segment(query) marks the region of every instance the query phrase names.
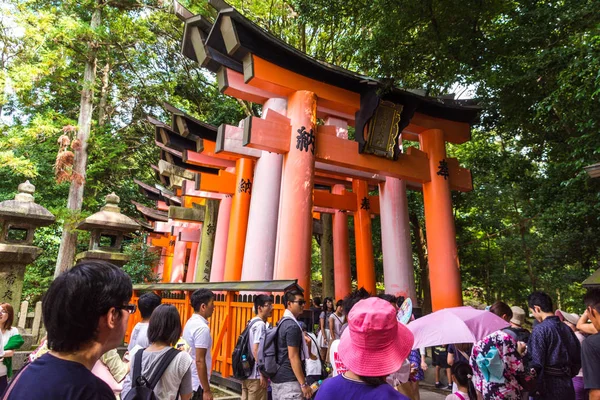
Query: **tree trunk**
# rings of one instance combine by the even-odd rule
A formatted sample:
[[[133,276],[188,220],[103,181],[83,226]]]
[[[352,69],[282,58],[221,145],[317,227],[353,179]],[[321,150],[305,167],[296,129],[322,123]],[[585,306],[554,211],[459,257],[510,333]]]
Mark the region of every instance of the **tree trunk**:
[[[106,110],[108,101],[108,93],[110,68],[110,64],[108,61],[102,70],[102,83],[98,108],[98,125],[103,126],[107,121],[107,114]]]
[[[335,303],[334,276],[333,242],[333,236],[332,215],[327,213],[321,213],[321,220],[323,232],[320,240],[321,251],[322,283],[322,294],[323,298],[328,297],[334,298]]]
[[[532,291],[536,291],[537,284],[537,280],[534,269],[531,256],[531,248],[527,245],[525,237],[526,234],[529,234],[529,229],[524,225],[527,223],[526,220],[521,220],[519,223],[519,229],[523,251],[524,253],[527,266],[532,288]]]
[[[73,177],[70,187],[67,206],[74,217],[79,213],[82,207],[87,159],[87,146],[91,128],[95,81],[96,77],[97,45],[93,40],[88,47],[88,57],[85,67],[82,92],[81,90],[80,112],[78,122],[78,138],[81,142],[81,149],[75,152],[75,159],[73,167]],[[74,229],[76,222],[71,218],[64,223],[62,237],[55,270],[55,277],[73,266],[77,243],[77,233]],[[101,5],[97,5],[92,15],[90,27],[94,31],[101,25]]]
[[[427,246],[424,237],[422,228],[418,217],[416,213],[410,212],[409,217],[413,230],[420,270],[420,285],[422,292],[422,315],[429,314],[432,310],[431,297],[429,279],[429,271],[427,253]]]

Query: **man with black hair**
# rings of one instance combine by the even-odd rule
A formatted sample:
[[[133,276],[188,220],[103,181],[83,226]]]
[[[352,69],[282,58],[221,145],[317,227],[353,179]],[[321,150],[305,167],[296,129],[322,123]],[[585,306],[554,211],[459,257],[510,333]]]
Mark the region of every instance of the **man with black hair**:
[[[596,333],[587,337],[582,344],[582,356],[584,388],[589,391],[589,400],[600,400],[600,333]],[[589,289],[584,298],[584,302],[586,306],[586,312],[591,322],[597,331],[600,331],[600,289]]]
[[[143,348],[147,348],[150,344],[148,340],[148,334],[147,334],[150,317],[155,308],[161,304],[161,298],[156,294],[152,292],[141,294],[138,300],[138,308],[141,314],[142,320],[136,324],[132,331],[130,341],[128,345],[128,351],[130,351],[137,345]]]
[[[303,369],[303,361],[309,354],[302,330],[297,319],[302,313],[306,302],[302,293],[296,290],[292,290],[284,294],[286,309],[278,325],[277,339],[278,361],[279,368],[275,376],[271,379],[272,383],[272,394],[274,400],[311,398],[312,394],[312,390],[306,379],[305,373]]]
[[[212,360],[211,354],[212,342],[212,338],[210,334],[208,319],[212,316],[214,309],[214,293],[206,289],[199,289],[191,294],[191,303],[194,313],[187,322],[183,331],[183,337],[189,348],[189,353],[192,358],[193,362],[191,366],[192,376],[192,385],[194,390],[194,394],[191,400],[212,400],[213,396],[210,390],[210,380]]]
[[[261,338],[265,331],[267,319],[272,316],[273,308],[273,297],[262,294],[254,297],[254,309],[256,316],[249,321],[250,329],[248,336],[248,347],[253,352],[254,360],[258,360],[258,350]],[[252,374],[246,379],[242,381],[242,400],[267,400],[267,391],[268,381],[265,377],[261,375],[258,369],[258,363],[255,362]]]
[[[527,349],[531,356],[530,367],[534,368],[538,376],[536,389],[530,394],[534,399],[551,399],[560,400],[575,399],[575,393],[572,378],[577,375],[581,367],[580,343],[571,329],[560,321],[553,311],[552,300],[545,292],[534,292],[528,296],[528,307],[538,323],[534,328],[529,339]]]
[[[53,281],[43,299],[42,314],[45,327],[47,331],[47,341],[50,351],[29,364],[14,378],[5,395],[10,400],[32,399],[61,400],[99,399],[114,400],[114,394],[108,385],[91,373],[93,366],[104,353],[122,344],[130,313],[135,312],[136,306],[129,304],[132,294],[132,284],[128,275],[115,265],[101,261],[94,262],[90,261],[81,263],[60,275]]]

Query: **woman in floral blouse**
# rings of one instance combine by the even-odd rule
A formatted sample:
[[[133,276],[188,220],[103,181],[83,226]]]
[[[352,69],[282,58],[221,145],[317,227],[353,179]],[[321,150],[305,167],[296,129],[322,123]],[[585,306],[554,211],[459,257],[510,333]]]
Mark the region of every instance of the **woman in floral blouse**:
[[[516,376],[524,374],[524,367],[521,356],[517,348],[517,344],[511,336],[500,330],[487,336],[474,345],[470,362],[473,372],[473,382],[476,389],[482,396],[486,400],[509,399],[520,400],[522,388]],[[512,312],[509,306],[502,302],[497,302],[489,310],[507,321],[512,318]]]

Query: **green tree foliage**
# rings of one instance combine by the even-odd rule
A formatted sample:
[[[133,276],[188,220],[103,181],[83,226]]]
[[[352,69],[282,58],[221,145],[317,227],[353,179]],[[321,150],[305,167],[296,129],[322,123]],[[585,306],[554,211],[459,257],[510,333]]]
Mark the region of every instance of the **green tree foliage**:
[[[124,253],[128,255],[131,259],[123,266],[123,270],[129,274],[134,284],[158,282],[160,277],[152,271],[159,259],[161,257],[147,245],[147,235],[142,234],[137,236],[126,245],[125,244]]]
[[[0,76],[2,85],[0,151],[0,200],[12,198],[18,184],[28,178],[37,186],[36,201],[57,215],[57,224],[50,228],[60,236],[64,222],[74,223],[99,210],[106,194],[114,191],[120,195],[122,211],[133,216],[137,213],[129,200],[147,202],[132,179],[153,182],[155,178],[150,165],[157,162],[158,150],[154,143],[154,128],[144,121],[148,114],[167,120],[162,104],[167,101],[210,123],[236,123],[245,116],[238,102],[219,93],[215,80],[181,55],[179,47],[184,25],[171,13],[170,4],[159,2],[97,2],[89,0],[83,2],[9,1],[2,4],[3,18],[0,27]],[[92,38],[98,43],[94,109],[83,209],[81,213],[72,213],[65,210],[69,183],[57,184],[54,179],[53,167],[58,149],[57,140],[64,125],[76,125],[87,44]],[[58,246],[43,246],[46,252],[30,269],[26,278],[25,293],[30,289],[41,293],[49,280],[50,263],[55,262]],[[90,28],[90,18],[94,7],[102,7],[102,26],[94,32]],[[80,237],[78,249],[82,250],[88,245],[84,237]],[[35,242],[46,243],[47,235],[43,232]]]
[[[581,281],[599,265],[600,183],[589,178],[581,168],[600,161],[600,101],[600,3],[594,1],[421,0],[327,1],[322,0],[233,0],[231,4],[268,32],[321,60],[433,95],[471,89],[482,107],[481,120],[468,143],[448,147],[448,152],[473,171],[474,192],[453,194],[464,295],[487,303],[499,298],[521,305],[531,289],[545,289],[565,308],[580,308]],[[179,49],[183,26],[162,2],[106,2],[103,27],[94,33],[88,28],[93,2],[10,1],[1,9],[6,16],[0,26],[0,84],[11,89],[1,95],[2,116],[0,142],[0,199],[11,198],[18,183],[31,177],[38,188],[37,199],[62,219],[79,218],[97,210],[104,195],[114,190],[121,196],[123,209],[133,214],[129,200],[140,198],[132,179],[153,180],[148,164],[158,158],[150,127],[142,121],[147,113],[166,119],[161,103],[164,99],[211,123],[237,123],[251,108],[219,94],[212,76],[181,56]],[[54,183],[52,169],[60,127],[76,122],[85,43],[92,34],[99,38],[96,100],[83,213],[74,217],[64,212],[67,186]],[[421,194],[414,192],[408,194],[414,235],[419,228],[426,235]],[[419,292],[426,293],[426,249],[415,242],[415,271]],[[217,14],[202,0],[184,2],[185,7],[212,18]],[[382,270],[379,234],[374,220],[374,238],[378,280]],[[313,246],[313,258],[317,264],[318,247]]]

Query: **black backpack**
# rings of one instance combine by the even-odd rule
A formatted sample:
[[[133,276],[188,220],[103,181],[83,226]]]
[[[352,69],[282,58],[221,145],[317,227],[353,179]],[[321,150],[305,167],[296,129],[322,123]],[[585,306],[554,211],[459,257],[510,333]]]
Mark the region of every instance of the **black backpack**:
[[[244,369],[242,363],[242,356],[246,356],[249,365],[251,370],[254,368],[255,360],[249,345],[249,335],[251,327],[260,320],[256,319],[249,322],[244,330],[239,336],[232,354],[232,360],[233,376],[237,379],[244,380],[248,378],[249,376]]]
[[[142,356],[144,349],[139,350],[134,358],[134,362],[132,380],[132,388],[122,400],[158,400],[153,391],[154,388],[174,358],[181,352],[171,347],[160,359],[154,374],[148,379],[141,375],[141,370]]]

